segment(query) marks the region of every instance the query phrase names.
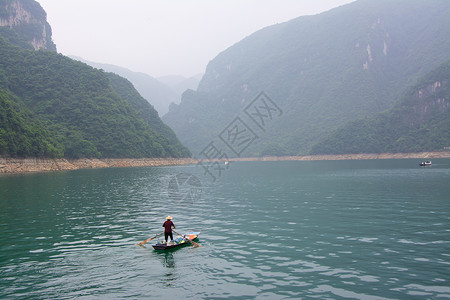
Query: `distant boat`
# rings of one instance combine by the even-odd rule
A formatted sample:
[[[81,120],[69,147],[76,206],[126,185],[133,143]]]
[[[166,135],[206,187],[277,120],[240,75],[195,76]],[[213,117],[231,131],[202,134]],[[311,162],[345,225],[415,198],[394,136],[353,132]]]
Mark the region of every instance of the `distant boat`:
[[[229,165],[229,161],[225,161],[225,166],[228,166]]]
[[[421,166],[431,166],[432,164],[432,162],[430,161],[424,161],[426,162],[422,162],[418,165]]]

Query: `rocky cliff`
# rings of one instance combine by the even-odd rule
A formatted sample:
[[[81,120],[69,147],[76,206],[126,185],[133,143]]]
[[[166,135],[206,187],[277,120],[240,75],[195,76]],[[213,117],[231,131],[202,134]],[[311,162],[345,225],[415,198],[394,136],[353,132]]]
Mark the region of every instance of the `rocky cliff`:
[[[404,116],[404,121],[411,126],[418,124],[423,123],[429,120],[433,117],[433,113],[445,113],[450,106],[450,102],[448,98],[447,99],[442,95],[439,92],[449,84],[448,79],[444,78],[443,80],[430,83],[416,91],[414,93],[411,98],[415,101],[411,111],[408,115]],[[436,98],[432,96],[437,95]]]
[[[56,47],[52,40],[52,31],[47,19],[46,13],[39,3],[33,0],[4,0],[0,2],[0,27],[1,31],[9,40],[26,48],[32,47],[34,50],[44,49],[56,51]]]

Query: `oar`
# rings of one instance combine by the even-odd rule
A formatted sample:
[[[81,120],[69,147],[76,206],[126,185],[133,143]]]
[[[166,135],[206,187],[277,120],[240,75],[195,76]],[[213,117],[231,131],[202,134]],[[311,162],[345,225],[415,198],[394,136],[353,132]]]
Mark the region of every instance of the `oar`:
[[[142,246],[155,238],[163,234],[165,232],[161,232],[163,233],[158,234],[153,237],[147,239],[135,245],[137,245]]]
[[[190,239],[184,237],[184,236],[173,230],[172,231],[179,235],[185,240],[193,244],[193,245],[197,247],[201,247],[201,245],[199,245],[199,244],[195,242]]]

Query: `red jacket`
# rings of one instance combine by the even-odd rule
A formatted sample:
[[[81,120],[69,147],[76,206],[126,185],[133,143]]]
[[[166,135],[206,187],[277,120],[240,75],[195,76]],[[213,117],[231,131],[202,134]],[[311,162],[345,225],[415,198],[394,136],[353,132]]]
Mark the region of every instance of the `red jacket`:
[[[166,220],[162,226],[163,227],[165,228],[165,233],[171,233],[172,231],[172,227],[174,227],[175,229],[175,227],[174,223],[170,220]]]

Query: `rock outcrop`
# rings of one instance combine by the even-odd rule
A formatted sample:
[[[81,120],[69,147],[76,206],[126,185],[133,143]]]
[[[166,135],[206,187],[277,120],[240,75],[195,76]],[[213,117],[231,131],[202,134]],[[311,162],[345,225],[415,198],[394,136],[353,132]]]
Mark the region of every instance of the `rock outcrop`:
[[[44,49],[56,51],[56,47],[52,40],[52,31],[47,19],[46,13],[39,3],[33,0],[5,0],[0,2],[0,27],[7,28],[22,39],[36,50]]]

